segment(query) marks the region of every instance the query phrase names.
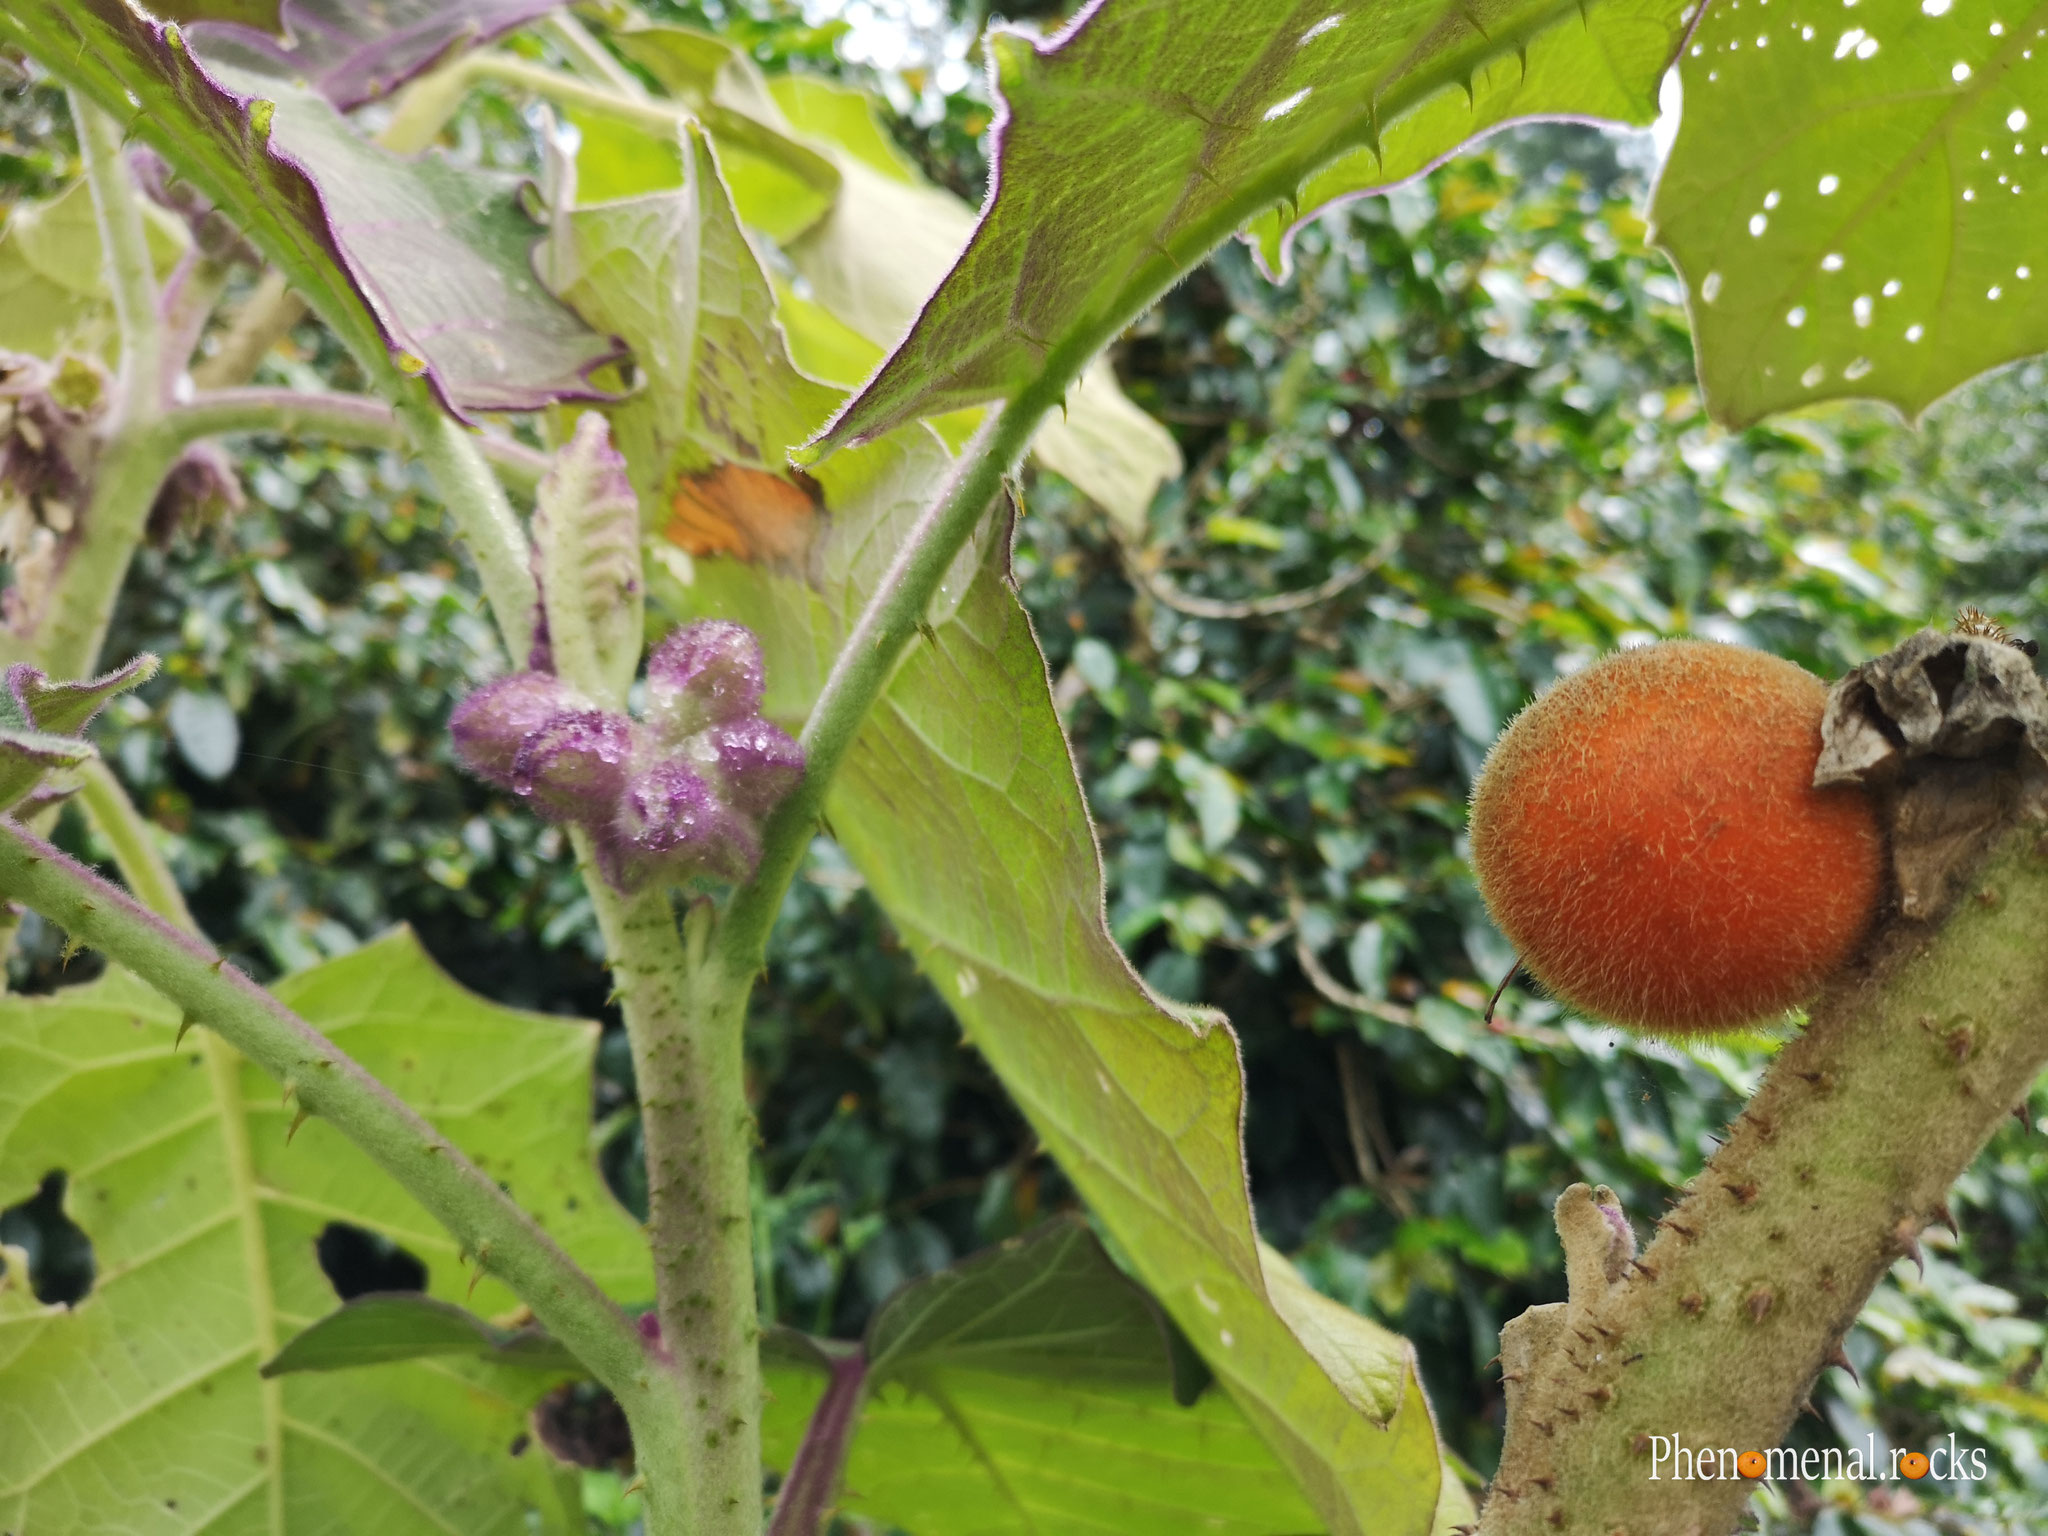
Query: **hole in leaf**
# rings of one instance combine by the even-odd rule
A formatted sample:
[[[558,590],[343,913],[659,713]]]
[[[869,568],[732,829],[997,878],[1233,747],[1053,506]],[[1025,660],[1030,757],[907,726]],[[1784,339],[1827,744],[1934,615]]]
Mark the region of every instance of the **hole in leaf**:
[[[75,1306],[89,1294],[96,1274],[96,1263],[91,1240],[62,1209],[68,1178],[61,1169],[46,1174],[33,1198],[0,1211],[0,1245],[18,1247],[27,1252],[31,1290],[38,1301],[46,1305]]]
[[[318,1263],[343,1302],[371,1292],[425,1291],[428,1278],[427,1265],[415,1255],[383,1236],[346,1223],[334,1222],[323,1228],[314,1242]]]
[[[551,1454],[565,1463],[593,1470],[625,1469],[631,1465],[633,1454],[631,1435],[623,1411],[611,1393],[594,1382],[576,1382],[558,1388],[543,1397],[532,1413],[534,1434]]]

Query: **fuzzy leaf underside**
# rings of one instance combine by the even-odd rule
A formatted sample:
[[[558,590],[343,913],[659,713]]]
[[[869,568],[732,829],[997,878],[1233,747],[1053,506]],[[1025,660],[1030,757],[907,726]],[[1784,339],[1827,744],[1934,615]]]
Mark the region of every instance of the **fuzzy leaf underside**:
[[[825,142],[838,157],[846,188],[825,217],[786,248],[790,260],[832,322],[842,345],[804,348],[814,333],[791,325],[799,362],[815,375],[851,389],[867,379],[893,342],[912,325],[926,296],[940,283],[974,230],[973,208],[893,158],[866,95],[808,75],[782,77],[770,83],[777,103],[802,117],[800,128]],[[1112,516],[1126,534],[1142,534],[1153,498],[1184,467],[1173,435],[1124,396],[1108,360],[1099,360],[1076,380],[1061,411],[1042,422],[1031,444],[1037,462],[1067,478]]]
[[[437,158],[401,159],[367,142],[317,94],[288,80],[202,64],[177,29],[161,27],[117,0],[13,0],[0,15],[0,33],[96,102],[221,208],[282,272],[388,392],[422,376],[455,411],[536,409],[552,400],[593,396],[586,374],[617,351],[544,290],[530,267],[534,230],[504,181],[472,174]]]
[[[137,981],[118,973],[47,997],[0,1000],[0,1206],[26,1198],[53,1169],[66,1174],[65,1211],[93,1243],[98,1278],[75,1310],[35,1307],[16,1290],[0,1292],[0,1531],[282,1533],[340,1530],[441,1531],[483,1536],[581,1530],[574,1489],[539,1457],[513,1451],[542,1380],[534,1373],[449,1358],[265,1383],[257,1371],[285,1336],[333,1310],[336,1295],[315,1259],[314,1237],[340,1221],[393,1241],[426,1263],[429,1296],[498,1315],[517,1303],[488,1273],[475,1282],[445,1232],[360,1152],[316,1118],[286,1142],[296,1106],[200,1026],[174,1046],[179,1012]],[[595,1027],[501,1009],[460,990],[403,931],[283,982],[278,993],[463,1147],[617,1296],[644,1302],[652,1293],[646,1248],[634,1224],[606,1192],[577,1128],[586,1114]]]
[[[1322,1527],[1271,1453],[1224,1393],[1211,1391],[1186,1408],[1175,1401],[1173,1369],[1161,1318],[1149,1299],[1115,1268],[1092,1235],[1077,1220],[1057,1222],[905,1288],[880,1309],[868,1328],[868,1393],[844,1477],[839,1509],[925,1536],[962,1532],[1114,1531],[1129,1536],[1178,1536],[1197,1530],[1224,1536],[1303,1536]],[[775,1393],[763,1429],[770,1462],[788,1466],[823,1382],[817,1372],[769,1361]]]
[[[1103,0],[1047,45],[1004,31],[987,39],[1004,105],[996,136],[990,198],[971,242],[884,367],[820,439],[826,450],[873,437],[902,422],[1012,396],[1033,380],[1070,378],[1172,281],[1236,229],[1275,204],[1300,197],[1304,182],[1342,156],[1374,145],[1391,160],[1373,182],[1412,173],[1516,113],[1646,116],[1683,26],[1681,0],[1479,0],[1450,4],[1411,0],[1347,12],[1320,0],[1252,7],[1230,0]],[[1362,177],[1354,160],[1326,192],[1355,190]]]
[[[1975,374],[2048,346],[2048,65],[2048,5],[1993,10],[1918,0],[1869,0],[1852,10],[1820,0],[1782,0],[1768,8],[1710,5],[1681,62],[1683,120],[1652,205],[1656,238],[1685,275],[1701,378],[1714,416],[1735,427],[1811,401],[1855,395],[1885,400],[1911,416]]]
[[[866,95],[809,74],[766,77],[748,53],[721,38],[675,26],[649,25],[616,35],[618,46],[703,122],[740,221],[776,242],[811,296],[782,291],[778,311],[797,365],[810,377],[844,389],[864,380],[909,325],[974,228],[974,210],[952,194],[927,183],[885,138]],[[1045,421],[1032,444],[1039,461],[1071,481],[1129,531],[1140,531],[1156,491],[1180,472],[1180,453],[1170,434],[1124,396],[1108,363],[1099,361],[1071,390],[1064,412]],[[581,224],[593,232],[629,217],[609,205],[687,187],[682,158],[671,145],[596,114],[575,115],[582,136],[576,157]],[[836,391],[775,454],[811,435],[840,397]],[[607,323],[587,295],[578,304],[595,325],[634,339],[631,325]],[[626,259],[653,266],[663,248],[645,243]]]
[[[200,20],[190,31],[202,52],[238,55],[267,62],[273,73],[305,80],[344,112],[384,96],[458,52],[472,48],[558,9],[566,0],[382,0],[371,6],[356,0],[283,0],[281,8],[272,0],[269,9],[281,12],[289,34],[278,39],[276,27],[229,18]]]

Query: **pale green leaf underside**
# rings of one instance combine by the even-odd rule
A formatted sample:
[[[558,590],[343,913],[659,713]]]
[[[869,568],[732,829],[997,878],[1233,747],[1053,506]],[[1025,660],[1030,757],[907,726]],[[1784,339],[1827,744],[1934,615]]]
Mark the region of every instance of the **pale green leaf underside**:
[[[1158,1313],[1079,1222],[1059,1222],[914,1284],[882,1307],[868,1329],[869,1389],[846,1474],[841,1509],[927,1536],[988,1532],[1117,1532],[1129,1536],[1179,1536],[1185,1532],[1286,1536],[1323,1529],[1280,1465],[1224,1392],[1210,1391],[1189,1408],[1175,1402],[1168,1344]],[[823,1377],[771,1367],[777,1393],[765,1427],[771,1464],[787,1465]]]
[[[1857,395],[1887,400],[1911,415],[1976,373],[2048,347],[2048,5],[1923,5],[1920,0],[1868,0],[1851,11],[1832,0],[1777,0],[1770,5],[1711,5],[1682,60],[1683,119],[1653,207],[1656,236],[1687,278],[1701,376],[1713,414],[1735,426],[1813,400]]]
[[[516,1304],[488,1275],[470,1296],[470,1272],[430,1217],[320,1120],[285,1143],[293,1111],[272,1083],[200,1028],[173,1049],[178,1011],[122,973],[49,997],[0,1001],[0,1206],[25,1198],[52,1169],[67,1173],[66,1210],[93,1242],[99,1278],[76,1311],[50,1311],[0,1299],[0,1530],[130,1536],[352,1530],[494,1536],[581,1529],[572,1489],[539,1457],[511,1453],[537,1388],[535,1374],[446,1359],[265,1383],[257,1369],[284,1338],[334,1309],[335,1294],[314,1259],[314,1236],[332,1220],[389,1236],[427,1262],[430,1294],[496,1315]],[[284,983],[279,993],[504,1183],[613,1293],[637,1302],[652,1293],[644,1242],[604,1188],[582,1141],[594,1027],[500,1009],[460,990],[401,932]]]
[[[488,1360],[535,1370],[583,1376],[574,1357],[536,1326],[517,1330],[496,1328],[463,1308],[416,1292],[371,1293],[356,1297],[287,1341],[277,1355],[263,1364],[267,1376],[356,1369],[368,1365],[449,1356]]]
[[[1343,154],[1384,139],[1402,163],[1419,167],[1531,101],[1547,112],[1600,113],[1621,102],[1641,117],[1678,36],[1682,0],[1406,0],[1347,10],[1323,0],[1252,6],[1237,0],[1109,0],[1043,51],[1020,34],[992,33],[989,42],[1006,106],[991,200],[971,243],[888,363],[824,437],[828,447],[870,438],[904,421],[1010,396],[1035,378],[1065,378],[1221,240]],[[1575,43],[1545,40],[1551,31],[1578,35]],[[1529,78],[1521,79],[1519,53],[1527,46]],[[1393,139],[1412,113],[1417,125]]]
[[[867,1400],[846,1470],[839,1508],[921,1536],[1076,1536],[1097,1532],[1117,1536],[1303,1536],[1325,1528],[1227,1397],[1214,1391],[1190,1408],[1179,1407],[1161,1384],[1114,1383],[1077,1387],[1050,1377],[1023,1380],[1004,1373],[956,1367],[929,1378],[918,1390],[902,1383],[885,1386]],[[763,1420],[768,1463],[786,1467],[821,1391],[823,1377],[794,1368],[770,1366],[766,1377],[774,1397]]]
[[[577,209],[559,224],[541,254],[550,283],[586,320],[626,339],[649,386],[608,410],[646,516],[660,517],[677,477],[730,461],[773,472],[786,469],[785,450],[826,417],[839,393],[802,375],[789,363],[775,322],[774,302],[736,218],[703,133],[693,126],[683,136],[678,188]]]
[[[739,219],[776,241],[814,298],[785,295],[781,313],[795,361],[808,377],[846,388],[864,380],[909,325],[974,228],[973,210],[954,195],[926,183],[881,131],[868,96],[814,76],[765,77],[749,55],[722,39],[677,27],[653,26],[621,35],[621,46],[703,119]],[[578,163],[580,209],[572,251],[556,241],[550,278],[594,325],[628,338],[658,376],[675,377],[664,337],[687,323],[687,310],[634,315],[647,293],[660,293],[680,264],[649,224],[662,207],[644,198],[688,187],[678,147],[641,129],[585,114]],[[1046,420],[1032,446],[1041,463],[1070,479],[1128,530],[1141,530],[1154,493],[1182,467],[1173,437],[1125,398],[1105,363],[1089,370],[1068,397],[1066,412]],[[813,434],[841,397],[805,389],[801,381],[788,391],[805,410],[766,460],[747,452],[739,461],[781,467],[783,451]],[[622,433],[663,408],[635,403],[617,414]],[[666,391],[679,403],[688,392],[673,383]]]

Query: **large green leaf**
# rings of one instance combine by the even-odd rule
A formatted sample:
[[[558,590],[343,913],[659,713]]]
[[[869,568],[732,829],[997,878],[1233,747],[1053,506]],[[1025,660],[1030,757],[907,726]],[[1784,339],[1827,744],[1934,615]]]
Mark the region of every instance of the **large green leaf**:
[[[758,70],[745,53],[716,38],[683,27],[648,24],[615,34],[620,48],[653,76],[667,93],[696,114],[717,142],[722,169],[742,218],[780,243],[793,239],[820,219],[841,189],[841,179],[832,159],[788,132]]]
[[[573,1493],[541,1457],[517,1453],[526,1410],[544,1383],[532,1372],[449,1359],[265,1383],[257,1371],[286,1335],[332,1310],[336,1295],[315,1260],[314,1239],[329,1222],[345,1222],[396,1242],[427,1263],[429,1294],[492,1314],[512,1310],[515,1298],[487,1274],[475,1282],[447,1235],[358,1151],[316,1118],[286,1142],[294,1111],[273,1084],[202,1029],[174,1045],[179,1012],[125,974],[84,986],[0,1003],[0,1206],[24,1198],[54,1169],[67,1175],[65,1210],[93,1242],[99,1275],[75,1310],[38,1308],[0,1291],[0,1530],[29,1533],[431,1531],[473,1536],[582,1529]],[[283,983],[279,994],[463,1146],[616,1295],[642,1302],[653,1290],[645,1243],[600,1182],[579,1129],[587,1114],[594,1027],[500,1009],[464,992],[437,970],[409,935],[401,932]]]
[[[535,229],[519,210],[510,184],[459,169],[435,156],[406,160],[370,144],[319,95],[284,78],[199,63],[183,38],[116,0],[12,0],[0,15],[0,38],[14,42],[109,111],[218,205],[282,271],[365,365],[388,385],[422,375],[454,409],[533,409],[555,399],[592,394],[584,375],[615,350],[545,291],[530,268]]]
[[[1107,0],[1048,44],[999,30],[986,41],[1004,100],[990,199],[972,241],[887,364],[829,431],[832,447],[872,437],[904,421],[1010,396],[1033,379],[1070,377],[1181,273],[1248,220],[1280,201],[1351,191],[1409,173],[1516,113],[1646,116],[1683,26],[1684,0],[1402,0],[1348,13],[1320,0],[1249,6],[1234,0]],[[1319,187],[1312,174],[1361,148],[1387,160],[1377,176],[1350,159]]]
[[[1785,407],[1841,396],[1875,396],[1913,414],[1973,374],[2048,346],[2048,85],[2041,18],[2032,11],[2007,14],[1933,0],[1869,0],[1852,10],[1820,0],[1781,0],[1766,10],[1710,5],[1681,63],[1684,116],[1653,205],[1657,237],[1687,277],[1701,378],[1715,416],[1738,426]]]
[[[837,1508],[920,1536],[1101,1531],[1127,1536],[1180,1536],[1192,1530],[1227,1536],[1295,1536],[1324,1529],[1285,1472],[1225,1394],[1211,1390],[1186,1407],[1175,1400],[1173,1365],[1163,1320],[1147,1297],[1115,1268],[1084,1225],[1057,1221],[1024,1238],[907,1287],[879,1310],[868,1328],[866,1393]],[[763,1423],[769,1464],[788,1466],[822,1387],[817,1372],[770,1362],[769,1379],[775,1395]]]
[[[367,1365],[449,1356],[483,1359],[556,1373],[583,1375],[574,1356],[538,1327],[507,1329],[495,1327],[461,1307],[416,1292],[380,1292],[358,1296],[294,1336],[261,1370],[265,1376],[355,1369]]]
[[[773,82],[776,100],[803,113],[806,130],[825,140],[838,159],[845,188],[825,217],[787,248],[790,259],[821,305],[865,344],[852,352],[798,357],[819,376],[849,388],[866,380],[890,344],[905,333],[974,230],[974,216],[967,203],[884,158],[870,100],[862,94],[812,77],[789,76]],[[1031,448],[1040,463],[1069,479],[1110,514],[1127,533],[1141,533],[1155,492],[1182,471],[1181,455],[1171,434],[1124,396],[1107,361],[1098,360],[1073,384],[1061,413],[1041,424]]]

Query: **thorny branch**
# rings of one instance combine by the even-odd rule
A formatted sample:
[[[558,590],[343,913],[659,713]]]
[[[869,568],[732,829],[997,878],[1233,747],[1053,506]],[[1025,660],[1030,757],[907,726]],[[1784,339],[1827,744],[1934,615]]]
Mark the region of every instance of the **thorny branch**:
[[[1712,1536],[1734,1530],[1750,1493],[1746,1480],[1680,1480],[1652,1463],[1658,1436],[1736,1453],[1777,1447],[1871,1291],[1929,1223],[1948,1224],[1947,1191],[2048,1062],[2048,952],[2038,937],[2048,923],[2048,693],[2020,652],[1995,641],[1925,632],[1845,679],[1833,691],[1818,782],[1860,781],[1873,789],[1891,825],[1895,895],[1864,955],[1813,1007],[1809,1028],[1782,1050],[1720,1151],[1665,1218],[1640,1258],[1617,1205],[1578,1185],[1558,1203],[1572,1286],[1566,1305],[1529,1312],[1502,1331],[1508,1438],[1478,1531],[1484,1536]]]

